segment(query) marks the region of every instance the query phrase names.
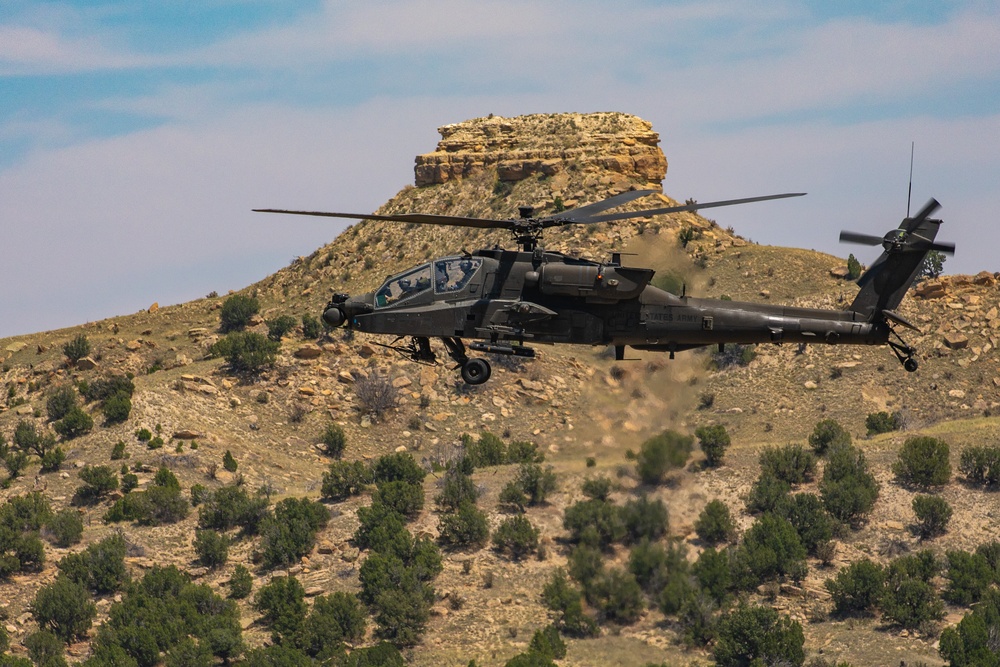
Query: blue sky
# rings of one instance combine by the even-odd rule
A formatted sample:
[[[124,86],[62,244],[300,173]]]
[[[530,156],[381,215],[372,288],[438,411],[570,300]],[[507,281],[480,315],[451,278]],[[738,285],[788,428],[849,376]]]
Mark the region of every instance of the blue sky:
[[[663,190],[674,198],[719,199],[785,191],[809,191],[808,198],[715,211],[711,217],[756,241],[865,256],[875,251],[836,244],[840,228],[882,234],[904,215],[910,142],[915,140],[914,209],[934,195],[944,205],[941,237],[958,243],[958,253],[945,264],[950,272],[1000,271],[994,214],[1000,162],[1000,16],[994,2],[718,1],[666,2],[375,0],[366,3],[209,0],[198,3],[4,1],[0,15],[0,337],[59,327],[244,287],[329,240],[343,226],[326,221],[284,220],[249,213],[261,206],[371,211],[410,182],[414,155],[433,150],[440,125],[490,114],[614,110],[637,114],[654,123],[670,166]]]

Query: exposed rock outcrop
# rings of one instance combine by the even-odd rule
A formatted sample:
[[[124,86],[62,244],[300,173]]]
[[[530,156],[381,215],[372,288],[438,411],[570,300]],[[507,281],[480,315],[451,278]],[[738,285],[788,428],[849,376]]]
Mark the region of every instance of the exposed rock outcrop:
[[[628,114],[611,112],[586,114],[539,114],[508,118],[492,116],[439,127],[442,138],[434,152],[416,156],[415,184],[419,187],[476,176],[495,166],[499,181],[514,182],[536,175],[553,176],[576,162],[596,163],[602,169],[641,181],[660,184],[666,172],[667,161],[659,145],[659,137],[649,122]]]

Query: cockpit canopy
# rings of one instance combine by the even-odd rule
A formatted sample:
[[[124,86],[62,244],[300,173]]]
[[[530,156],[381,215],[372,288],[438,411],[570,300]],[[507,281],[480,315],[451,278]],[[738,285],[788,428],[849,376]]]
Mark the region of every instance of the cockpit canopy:
[[[482,266],[482,259],[474,257],[450,257],[437,260],[432,263],[424,264],[389,278],[375,293],[375,307],[380,308],[396,304],[410,299],[431,289],[432,285],[436,294],[457,293],[466,287]]]

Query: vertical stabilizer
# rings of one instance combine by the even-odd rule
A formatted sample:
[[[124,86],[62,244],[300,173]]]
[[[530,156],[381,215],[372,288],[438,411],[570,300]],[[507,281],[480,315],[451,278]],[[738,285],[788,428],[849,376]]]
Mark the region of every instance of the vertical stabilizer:
[[[942,220],[927,217],[940,206],[933,198],[915,217],[904,219],[898,228],[886,234],[882,241],[885,251],[861,277],[856,283],[862,288],[849,309],[865,316],[870,321],[880,318],[883,311],[895,310],[916,278],[928,253],[932,250],[951,252],[955,249],[949,244],[934,244]]]

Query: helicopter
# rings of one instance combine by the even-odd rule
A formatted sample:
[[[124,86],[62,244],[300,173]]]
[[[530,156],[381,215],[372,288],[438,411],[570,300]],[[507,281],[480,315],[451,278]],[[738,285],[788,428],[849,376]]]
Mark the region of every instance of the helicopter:
[[[398,337],[389,347],[420,363],[438,363],[430,339],[439,339],[467,385],[480,385],[489,379],[493,370],[487,358],[470,356],[470,352],[528,358],[536,356],[532,344],[575,344],[613,347],[616,360],[625,360],[625,349],[666,352],[672,360],[676,352],[717,345],[721,353],[726,343],[821,343],[833,345],[888,345],[907,372],[917,370],[916,352],[895,330],[900,327],[919,330],[895,311],[917,274],[928,251],[954,252],[954,244],[933,242],[942,221],[930,218],[940,205],[934,199],[883,237],[843,231],[841,241],[883,246],[884,252],[856,282],[862,288],[847,310],[816,309],[675,295],[649,284],[655,270],[623,265],[621,252],[613,252],[609,261],[597,262],[543,249],[540,243],[544,230],[573,224],[591,224],[800,196],[806,193],[790,193],[613,213],[605,212],[659,191],[633,189],[588,205],[536,218],[533,207],[519,207],[519,218],[505,220],[417,213],[385,215],[275,209],[253,209],[258,212],[509,230],[519,249],[488,248],[435,259],[388,277],[377,290],[359,295],[335,293],[321,315],[327,325],[372,334],[392,334]]]

